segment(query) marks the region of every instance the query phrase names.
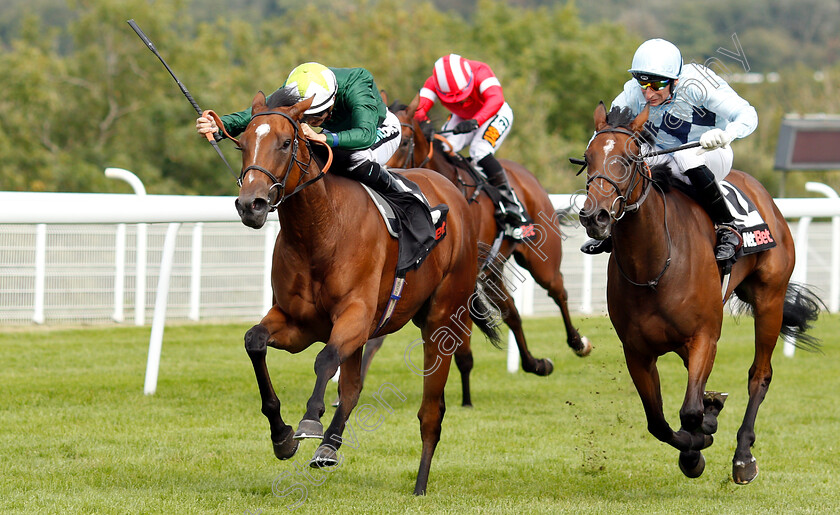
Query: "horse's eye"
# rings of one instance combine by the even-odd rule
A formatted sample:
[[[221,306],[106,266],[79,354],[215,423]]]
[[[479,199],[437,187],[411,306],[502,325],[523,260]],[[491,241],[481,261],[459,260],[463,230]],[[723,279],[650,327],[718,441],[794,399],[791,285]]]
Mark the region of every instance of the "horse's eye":
[[[282,145],[282,149],[287,149],[291,144],[291,139],[287,139],[285,140],[284,140]]]

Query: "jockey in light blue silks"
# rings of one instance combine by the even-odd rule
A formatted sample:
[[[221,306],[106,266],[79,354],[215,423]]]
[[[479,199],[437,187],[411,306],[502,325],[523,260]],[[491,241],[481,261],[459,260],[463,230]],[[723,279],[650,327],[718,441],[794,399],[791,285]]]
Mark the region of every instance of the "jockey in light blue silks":
[[[612,102],[612,107],[627,107],[636,116],[649,104],[650,112],[645,128],[654,136],[654,147],[642,150],[656,150],[675,147],[690,142],[699,142],[702,149],[692,148],[645,159],[649,166],[666,164],[677,177],[694,186],[699,196],[699,201],[717,227],[718,240],[714,255],[719,262],[733,259],[740,241],[740,235],[731,223],[734,219],[724,199],[718,183],[732,170],[733,152],[729,145],[733,140],[748,136],[757,128],[758,118],[755,109],[732,89],[729,84],[707,67],[694,63],[684,65],[679,49],[671,43],[662,39],[652,39],[643,43],[636,51],[629,71],[633,77],[625,83],[623,90]],[[604,241],[590,240],[580,249],[586,253],[595,254],[609,250],[611,243],[609,239]]]

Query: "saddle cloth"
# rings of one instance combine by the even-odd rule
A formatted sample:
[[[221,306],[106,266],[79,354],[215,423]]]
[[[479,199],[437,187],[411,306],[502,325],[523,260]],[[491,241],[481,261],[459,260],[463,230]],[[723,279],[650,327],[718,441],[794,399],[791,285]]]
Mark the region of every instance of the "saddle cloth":
[[[731,213],[735,219],[734,223],[743,237],[743,244],[738,253],[739,256],[757,253],[775,247],[776,243],[766,223],[751,200],[738,188],[724,179],[719,184]]]
[[[420,266],[434,247],[446,236],[446,219],[449,207],[444,204],[431,207],[417,184],[398,174],[392,172],[392,176],[398,183],[403,191],[399,193],[384,195],[362,184],[379,211],[391,236],[399,240],[399,255],[396,271],[397,277],[404,277],[407,272]]]

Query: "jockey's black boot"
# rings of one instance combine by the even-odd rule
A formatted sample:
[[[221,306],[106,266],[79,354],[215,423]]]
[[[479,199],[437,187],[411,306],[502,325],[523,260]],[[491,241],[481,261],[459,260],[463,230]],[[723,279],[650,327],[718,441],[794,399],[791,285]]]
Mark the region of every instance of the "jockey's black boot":
[[[476,163],[484,170],[491,185],[498,189],[501,195],[501,204],[496,206],[496,214],[501,216],[505,224],[504,230],[505,234],[515,240],[521,240],[528,236],[532,230],[530,221],[527,216],[524,208],[519,201],[512,189],[502,166],[493,154],[489,154]]]
[[[580,250],[584,253],[592,255],[600,254],[606,252],[608,253],[612,251],[612,242],[611,237],[607,237],[605,240],[590,239],[588,240],[581,246]]]
[[[363,164],[356,168],[356,173],[352,176],[372,189],[380,193],[387,194],[403,192],[404,190],[400,187],[398,182],[387,169],[383,168],[379,163],[372,162],[368,164]]]
[[[716,260],[723,262],[734,259],[736,253],[742,242],[740,234],[733,223],[734,219],[725,201],[720,188],[715,181],[714,176],[707,166],[703,165],[685,171],[685,174],[697,191],[699,203],[706,210],[717,229],[717,244],[714,250]]]

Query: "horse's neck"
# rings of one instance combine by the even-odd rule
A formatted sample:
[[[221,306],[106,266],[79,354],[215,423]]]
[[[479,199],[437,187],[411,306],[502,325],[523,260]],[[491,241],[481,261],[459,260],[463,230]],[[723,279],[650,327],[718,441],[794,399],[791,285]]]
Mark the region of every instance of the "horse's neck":
[[[615,224],[612,235],[616,257],[620,262],[625,271],[643,272],[652,268],[661,268],[662,264],[669,255],[669,241],[672,236],[669,232],[670,227],[666,227],[665,215],[668,199],[654,187],[636,212],[625,213],[623,218]]]
[[[432,159],[432,163],[429,166],[445,177],[451,182],[457,186],[460,186],[460,173],[462,173],[461,168],[454,163],[441,151],[435,153]]]
[[[303,248],[323,248],[325,242],[332,242],[336,239],[330,237],[335,228],[338,217],[335,203],[328,196],[328,183],[332,178],[327,176],[309,185],[285,200],[278,208],[278,213],[283,237],[288,241],[299,241]]]

